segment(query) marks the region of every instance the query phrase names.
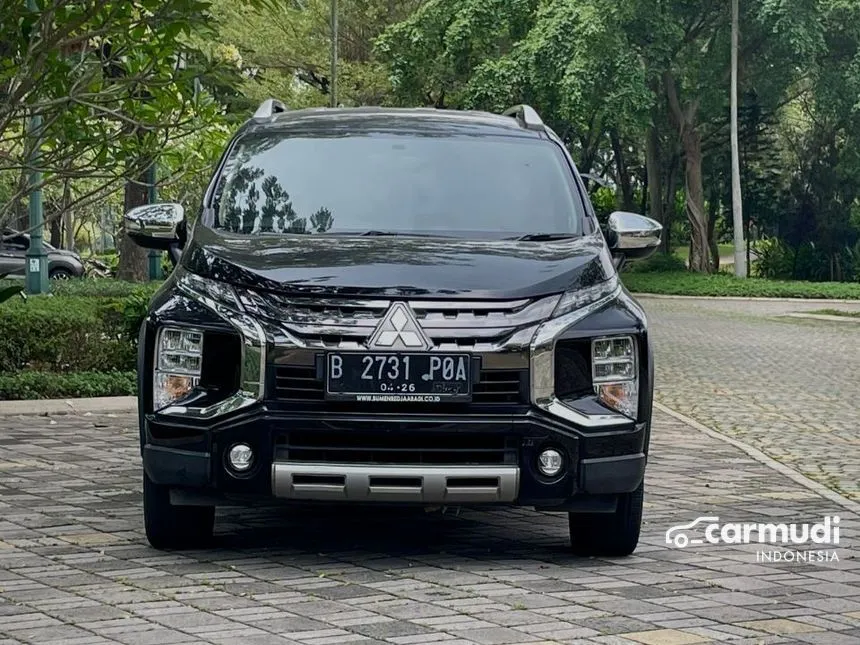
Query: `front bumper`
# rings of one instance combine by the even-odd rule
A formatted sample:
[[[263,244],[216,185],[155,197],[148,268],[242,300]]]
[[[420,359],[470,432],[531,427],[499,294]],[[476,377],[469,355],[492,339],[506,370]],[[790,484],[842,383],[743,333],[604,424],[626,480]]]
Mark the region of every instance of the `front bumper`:
[[[144,469],[153,482],[214,497],[281,498],[291,500],[416,503],[421,504],[473,504],[500,503],[563,509],[579,498],[632,492],[640,485],[644,476],[648,441],[648,423],[640,423],[606,430],[571,427],[533,409],[520,415],[425,415],[292,413],[262,405],[212,424],[172,419],[157,415],[145,418]],[[398,463],[397,452],[369,460],[341,449],[322,453],[307,449],[292,452],[284,447],[287,435],[296,434],[319,439],[319,445],[334,434],[414,441],[416,446],[432,446],[419,456],[417,448],[411,449],[407,463]],[[553,480],[545,477],[537,470],[537,456],[543,448],[561,449],[566,458],[564,472]],[[256,456],[251,470],[241,474],[230,471],[225,456],[234,443],[249,443]],[[450,461],[444,450],[450,438],[451,445],[470,444],[468,463],[455,463],[458,453],[452,448]],[[473,458],[486,453],[487,461]],[[492,450],[484,445],[499,446]]]

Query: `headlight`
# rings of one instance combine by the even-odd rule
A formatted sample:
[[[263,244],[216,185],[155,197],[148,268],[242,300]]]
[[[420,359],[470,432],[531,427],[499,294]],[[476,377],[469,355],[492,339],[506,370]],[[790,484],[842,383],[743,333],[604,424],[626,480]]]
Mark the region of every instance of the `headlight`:
[[[592,381],[599,400],[608,407],[634,419],[638,416],[638,376],[635,341],[631,336],[607,337],[592,340]]]
[[[178,274],[177,283],[178,287],[194,295],[210,301],[219,305],[225,305],[232,310],[242,311],[242,307],[234,290],[228,284],[215,280],[207,279],[182,269]]]
[[[153,393],[153,408],[159,410],[189,394],[199,383],[202,368],[203,332],[198,330],[178,328],[164,327],[159,332],[156,342],[156,348]]]
[[[613,275],[610,279],[588,288],[582,289],[575,289],[564,293],[558,303],[551,317],[556,318],[563,315],[583,308],[598,301],[607,296],[615,292],[618,288],[618,277]]]

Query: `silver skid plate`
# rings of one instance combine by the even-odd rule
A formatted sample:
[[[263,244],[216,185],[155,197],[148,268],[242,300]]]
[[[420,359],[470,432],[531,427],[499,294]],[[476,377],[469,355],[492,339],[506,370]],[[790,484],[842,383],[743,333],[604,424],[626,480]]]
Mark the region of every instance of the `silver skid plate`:
[[[290,499],[441,503],[497,503],[512,502],[517,498],[519,485],[519,468],[515,466],[413,466],[275,462],[272,467],[273,494],[277,497]]]

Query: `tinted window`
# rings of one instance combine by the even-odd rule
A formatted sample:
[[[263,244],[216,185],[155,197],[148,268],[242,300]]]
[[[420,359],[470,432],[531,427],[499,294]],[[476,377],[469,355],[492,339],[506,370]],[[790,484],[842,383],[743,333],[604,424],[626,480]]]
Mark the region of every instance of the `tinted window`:
[[[569,166],[561,150],[547,140],[519,137],[386,135],[302,138],[268,134],[243,137],[234,148],[222,174],[214,206],[216,227],[236,232],[345,233],[372,230],[494,237],[529,232],[580,233],[582,209]]]
[[[12,237],[4,240],[0,239],[0,248],[3,248],[8,251],[26,251],[29,247],[29,242],[28,238],[22,237]]]

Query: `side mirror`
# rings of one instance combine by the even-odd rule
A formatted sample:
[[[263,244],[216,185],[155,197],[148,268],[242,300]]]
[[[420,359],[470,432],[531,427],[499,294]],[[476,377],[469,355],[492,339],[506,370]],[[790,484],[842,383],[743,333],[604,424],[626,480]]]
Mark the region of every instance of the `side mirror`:
[[[660,245],[663,226],[655,220],[635,213],[616,211],[609,216],[608,223],[609,237],[608,241],[610,248],[614,255],[619,255],[627,260],[644,259],[652,255]]]
[[[168,250],[181,244],[180,225],[184,223],[184,209],[180,204],[172,203],[163,203],[145,205],[133,208],[124,215],[124,227],[127,234],[137,245],[146,248],[161,250]]]

